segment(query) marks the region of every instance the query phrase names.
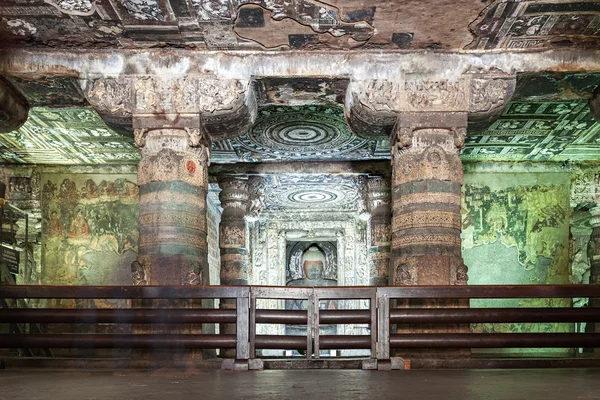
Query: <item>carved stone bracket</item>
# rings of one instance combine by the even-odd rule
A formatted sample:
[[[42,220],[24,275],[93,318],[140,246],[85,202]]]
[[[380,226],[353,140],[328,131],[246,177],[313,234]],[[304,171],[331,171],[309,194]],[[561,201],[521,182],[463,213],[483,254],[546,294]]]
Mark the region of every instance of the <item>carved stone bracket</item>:
[[[516,81],[514,75],[485,73],[487,74],[464,74],[455,79],[435,76],[406,75],[395,80],[377,80],[352,81],[349,86],[346,98],[346,110],[348,122],[353,130],[360,136],[368,138],[381,137],[390,133],[398,113],[415,112],[468,112],[470,129],[478,129],[482,126],[487,126],[503,112],[515,89]]]
[[[249,80],[222,79],[212,76],[191,75],[172,77],[159,77],[154,74],[144,76],[123,76],[115,78],[82,79],[81,84],[85,95],[90,103],[110,126],[123,129],[131,127],[131,119],[134,114],[150,115],[155,114],[169,116],[174,119],[183,114],[199,114],[203,117],[206,130],[215,140],[234,137],[244,132],[256,117],[256,99]]]
[[[0,133],[6,133],[17,129],[26,122],[28,116],[29,106],[24,98],[8,83],[0,79]]]
[[[469,119],[469,131],[479,131],[486,128],[500,116],[505,109],[514,93],[516,85],[516,76],[503,74],[470,74]]]

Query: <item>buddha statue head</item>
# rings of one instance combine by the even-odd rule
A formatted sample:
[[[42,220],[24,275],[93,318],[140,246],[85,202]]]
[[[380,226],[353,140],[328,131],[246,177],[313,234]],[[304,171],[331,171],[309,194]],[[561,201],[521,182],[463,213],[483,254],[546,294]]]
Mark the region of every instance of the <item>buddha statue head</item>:
[[[325,267],[326,259],[324,252],[316,245],[312,245],[307,249],[305,250],[302,256],[302,264],[304,273],[306,279],[311,280],[318,280],[323,279]]]

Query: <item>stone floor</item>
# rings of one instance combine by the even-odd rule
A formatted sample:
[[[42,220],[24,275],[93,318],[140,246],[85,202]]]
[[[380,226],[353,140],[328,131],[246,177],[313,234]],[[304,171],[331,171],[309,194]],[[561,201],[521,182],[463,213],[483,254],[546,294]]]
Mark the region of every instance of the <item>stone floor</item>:
[[[263,400],[306,399],[405,399],[484,400],[490,399],[525,400],[587,400],[600,399],[600,369],[494,370],[431,370],[389,371],[329,370],[262,371],[242,372],[189,370],[183,371],[165,369],[148,372],[127,370],[117,371],[96,371],[18,370],[0,370],[0,400],[16,400],[57,399],[63,400],[136,399],[150,400],[209,399],[259,399]]]

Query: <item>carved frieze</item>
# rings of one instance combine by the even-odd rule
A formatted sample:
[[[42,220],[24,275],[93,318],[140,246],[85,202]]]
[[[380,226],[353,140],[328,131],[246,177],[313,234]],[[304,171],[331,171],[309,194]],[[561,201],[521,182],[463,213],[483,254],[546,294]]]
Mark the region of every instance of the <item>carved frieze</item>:
[[[468,99],[467,82],[463,79],[456,80],[427,78],[429,79],[415,79],[409,76],[404,83],[403,98],[403,102],[402,106],[405,111],[464,111],[468,109]]]

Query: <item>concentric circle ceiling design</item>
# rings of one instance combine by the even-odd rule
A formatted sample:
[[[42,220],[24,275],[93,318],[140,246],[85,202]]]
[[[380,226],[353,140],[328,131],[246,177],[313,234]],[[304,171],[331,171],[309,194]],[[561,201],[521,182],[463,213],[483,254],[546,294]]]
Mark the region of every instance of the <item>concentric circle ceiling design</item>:
[[[292,107],[272,106],[261,109],[256,122],[248,134],[236,139],[241,152],[248,152],[252,154],[252,158],[257,158],[269,160],[292,160],[296,159],[309,160],[336,159],[342,158],[351,159],[357,159],[366,158],[372,155],[374,149],[372,143],[353,134],[347,125],[342,107],[318,106],[296,106]]]
[[[355,178],[332,175],[272,175],[265,176],[264,195],[265,209],[268,211],[291,210],[302,211],[353,211],[358,209],[358,183]]]

